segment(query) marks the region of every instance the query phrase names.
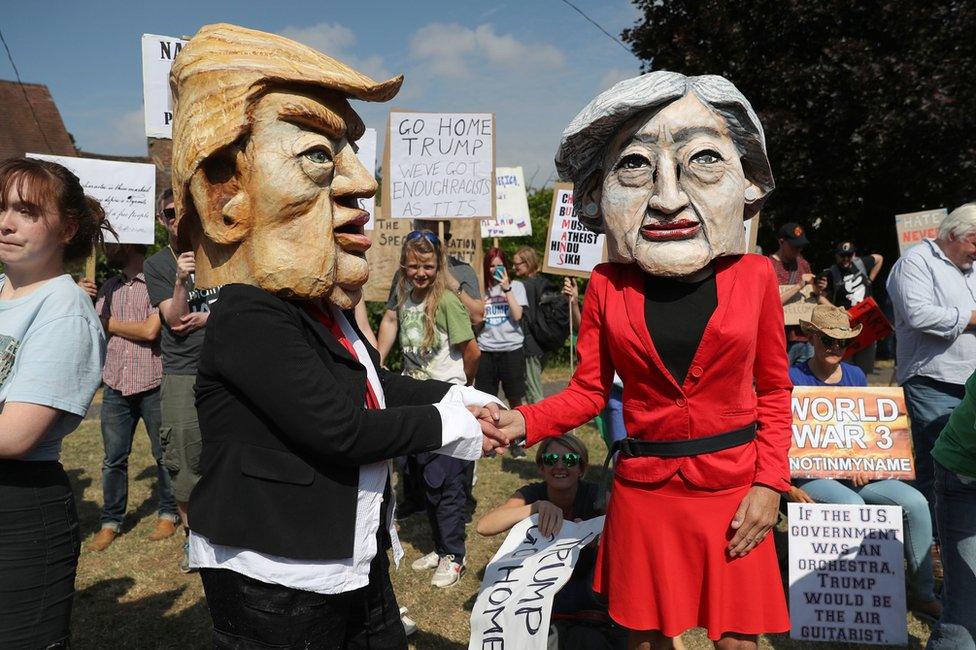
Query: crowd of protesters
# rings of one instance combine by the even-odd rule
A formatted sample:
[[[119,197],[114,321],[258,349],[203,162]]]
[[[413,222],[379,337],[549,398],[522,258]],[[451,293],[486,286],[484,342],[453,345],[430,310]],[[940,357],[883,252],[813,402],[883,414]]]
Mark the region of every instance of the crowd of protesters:
[[[61,440],[76,428],[102,385],[101,427],[103,446],[101,527],[87,546],[98,553],[109,548],[122,531],[128,503],[128,462],[138,421],[144,422],[155,464],[157,517],[149,540],[163,540],[190,526],[186,508],[200,473],[201,438],[194,398],[194,383],[210,306],[218,295],[194,288],[194,256],[167,245],[146,260],[146,246],[108,245],[106,260],[118,272],[99,287],[89,280],[74,281],[65,270],[100,244],[105,212],[84,193],[75,175],[53,162],[18,159],[0,162],[0,384],[0,531],[0,561],[0,647],[67,647],[75,574],[80,551],[79,526],[70,484],[60,461]],[[966,204],[946,216],[935,238],[925,239],[891,266],[886,287],[894,319],[897,382],[904,388],[916,458],[917,478],[912,484],[866,478],[795,480],[784,499],[802,502],[899,505],[904,513],[909,608],[937,623],[929,643],[934,649],[967,647],[976,633],[976,583],[971,568],[976,562],[976,336],[976,204]],[[503,395],[510,406],[537,402],[543,398],[542,372],[547,358],[580,324],[580,297],[576,280],[565,278],[561,287],[540,274],[539,253],[524,246],[510,258],[498,246],[486,251],[481,273],[448,253],[449,224],[417,221],[405,239],[375,343],[385,364],[398,342],[403,373]],[[786,343],[794,386],[866,386],[876,366],[874,342],[845,360],[845,351],[860,332],[846,311],[872,296],[886,263],[880,254],[862,252],[850,241],[831,242],[835,263],[816,274],[802,253],[811,242],[803,225],[788,222],[777,230],[778,248],[770,257],[785,305],[802,293],[813,314],[787,326]],[[423,511],[429,524],[431,552],[411,562],[415,571],[432,571],[431,586],[444,589],[456,584],[466,569],[466,528],[474,512],[475,463],[432,452],[399,459],[401,493],[398,520]],[[572,434],[543,441],[534,454],[542,482],[526,485],[475,523],[480,535],[499,535],[534,513],[544,534],[558,533],[563,521],[585,519],[604,513],[599,487],[583,478],[589,462],[587,447]],[[556,615],[606,608],[590,589],[594,552],[588,548],[553,606]],[[607,443],[625,437],[621,381],[616,377],[602,417]],[[175,216],[171,191],[159,196],[158,219],[173,240]],[[355,314],[366,337],[373,337],[364,307]],[[178,568],[191,571],[186,544]]]

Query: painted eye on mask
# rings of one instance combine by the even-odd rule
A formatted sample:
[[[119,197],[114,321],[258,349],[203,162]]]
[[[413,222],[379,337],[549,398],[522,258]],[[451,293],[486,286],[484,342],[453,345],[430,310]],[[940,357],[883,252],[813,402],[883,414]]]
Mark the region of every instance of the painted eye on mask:
[[[650,161],[646,158],[638,154],[631,154],[626,156],[617,164],[616,169],[624,169],[633,170],[650,167]]]
[[[714,150],[706,149],[695,154],[691,157],[690,162],[708,165],[714,164],[724,160],[720,154]]]
[[[301,155],[312,162],[318,164],[326,164],[332,162],[329,152],[322,148],[313,148],[302,153]]]

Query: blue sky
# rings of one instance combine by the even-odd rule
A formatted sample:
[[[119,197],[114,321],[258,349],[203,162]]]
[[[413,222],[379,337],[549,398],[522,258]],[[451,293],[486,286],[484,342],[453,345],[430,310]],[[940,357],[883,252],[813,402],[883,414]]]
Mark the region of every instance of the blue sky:
[[[294,37],[379,79],[402,73],[407,77],[399,96],[387,105],[357,104],[367,125],[383,130],[389,106],[424,111],[491,111],[496,113],[496,159],[499,166],[523,165],[527,181],[534,176],[537,187],[552,179],[552,160],[562,129],[591,98],[617,81],[638,74],[639,61],[559,0],[523,0],[515,2],[421,1],[374,2],[369,0],[329,1],[274,0],[228,2],[203,0],[166,2],[61,0],[54,2],[20,3],[16,11],[3,11],[0,25],[24,82],[46,83],[80,149],[107,154],[146,154],[143,123],[140,36],[145,32],[171,36],[192,35],[202,24],[228,22]],[[627,0],[576,0],[577,5],[613,35],[633,24],[638,14]],[[0,79],[15,79],[9,61],[0,52]]]

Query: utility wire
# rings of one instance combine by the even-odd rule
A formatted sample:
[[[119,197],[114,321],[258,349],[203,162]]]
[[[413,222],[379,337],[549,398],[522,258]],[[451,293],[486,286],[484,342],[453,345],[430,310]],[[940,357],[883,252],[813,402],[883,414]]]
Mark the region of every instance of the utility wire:
[[[0,29],[0,41],[3,45],[16,77],[17,82],[22,92],[34,122],[38,129],[50,153],[56,153],[48,140],[46,134],[39,121],[33,107],[13,59],[8,45]]]
[[[600,31],[609,38],[618,44],[622,48],[630,54],[633,55],[635,54],[621,41],[610,33],[586,14],[578,7],[568,0],[560,0],[566,5],[570,7],[582,16],[586,20],[596,27]]]

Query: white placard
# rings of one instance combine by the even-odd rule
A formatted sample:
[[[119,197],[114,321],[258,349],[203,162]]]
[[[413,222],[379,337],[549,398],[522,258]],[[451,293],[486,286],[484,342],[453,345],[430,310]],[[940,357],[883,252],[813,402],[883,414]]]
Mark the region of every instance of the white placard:
[[[150,164],[110,161],[95,159],[28,153],[27,157],[55,162],[67,168],[77,176],[86,194],[98,200],[106,213],[107,219],[118,235],[118,240],[106,232],[104,241],[137,244],[150,244],[154,243],[155,205],[155,166]]]
[[[904,576],[904,544],[901,507],[895,506],[872,506],[789,503],[789,563],[791,638],[836,644],[848,643],[907,645],[906,598]]]
[[[553,596],[569,579],[581,549],[595,539],[602,531],[605,517],[601,516],[579,523],[564,521],[558,536],[545,538],[538,531],[536,514],[512,527],[505,540],[486,568],[480,591],[471,613],[469,650],[487,650],[509,648],[524,650],[542,650],[546,649]]]
[[[357,156],[370,175],[375,178],[376,162],[377,133],[376,129],[366,128],[364,134],[356,143],[358,147]],[[372,230],[374,226],[375,216],[375,196],[365,199],[360,199],[359,204],[361,208],[369,212],[370,216],[369,220],[364,226],[365,229]]]
[[[531,236],[532,228],[522,167],[498,167],[495,171],[495,204],[496,220],[484,219],[481,223],[481,238]]]
[[[567,183],[555,183],[543,269],[544,272],[588,277],[593,268],[605,259],[605,235],[599,235],[586,228],[573,215],[573,186]]]
[[[141,44],[142,48],[142,58],[145,132],[147,137],[172,139],[172,127],[173,111],[169,80],[170,70],[175,57],[187,42],[178,38],[143,33]]]
[[[945,208],[936,209],[895,215],[895,221],[900,255],[904,255],[911,248],[921,242],[923,238],[937,238],[939,226],[948,213]]]
[[[437,219],[460,218],[494,218],[494,116],[490,113],[416,113],[391,111],[389,125],[389,170],[384,170],[384,180],[390,201],[385,202],[391,218],[416,218]]]

